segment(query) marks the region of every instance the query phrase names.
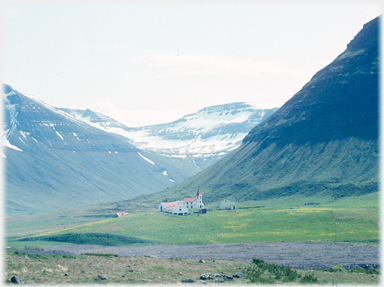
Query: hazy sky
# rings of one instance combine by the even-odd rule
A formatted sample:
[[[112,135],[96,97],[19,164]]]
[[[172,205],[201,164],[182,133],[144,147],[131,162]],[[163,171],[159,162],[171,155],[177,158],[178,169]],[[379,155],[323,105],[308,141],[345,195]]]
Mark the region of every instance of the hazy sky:
[[[278,1],[214,2],[202,3],[191,1],[180,4],[173,2],[106,2],[48,3],[28,2],[24,3],[6,2],[3,6],[3,82],[23,93],[31,94],[56,107],[89,108],[104,113],[129,126],[137,126],[168,122],[207,106],[239,101],[253,102],[262,107],[280,106],[297,92],[320,69],[327,65],[341,53],[365,23],[378,16],[383,11],[379,1],[337,1],[304,3],[295,1]]]

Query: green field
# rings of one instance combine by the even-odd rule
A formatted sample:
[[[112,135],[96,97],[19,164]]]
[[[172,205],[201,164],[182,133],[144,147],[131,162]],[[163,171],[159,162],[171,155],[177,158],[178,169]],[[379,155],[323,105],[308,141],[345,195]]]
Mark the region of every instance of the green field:
[[[216,242],[216,234],[218,243],[256,242],[301,241],[335,241],[335,222],[339,222],[339,242],[347,242],[379,244],[379,209],[378,194],[374,193],[362,196],[346,198],[335,201],[322,202],[317,205],[303,205],[310,200],[305,198],[301,203],[298,198],[283,199],[272,201],[260,201],[248,202],[238,205],[239,209],[234,211],[219,210],[212,204],[208,209],[208,214],[191,213],[187,216],[179,216],[157,212],[142,212],[132,213],[120,218],[111,218],[111,213],[107,213],[102,209],[103,214],[97,214],[96,209],[88,209],[87,212],[62,211],[58,218],[42,214],[29,216],[29,221],[21,221],[24,217],[14,218],[7,224],[7,245],[16,248],[27,246],[40,246],[56,244],[81,243],[90,244],[105,244],[108,237],[114,245],[149,244],[189,244],[194,243],[203,244]],[[299,207],[290,208],[294,203],[298,203]],[[96,214],[89,214],[90,210]]]

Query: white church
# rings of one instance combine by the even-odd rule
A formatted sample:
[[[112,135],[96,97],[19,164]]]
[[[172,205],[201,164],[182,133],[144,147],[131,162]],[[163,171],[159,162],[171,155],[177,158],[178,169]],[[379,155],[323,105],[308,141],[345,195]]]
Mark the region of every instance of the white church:
[[[203,211],[204,205],[202,201],[202,195],[199,189],[198,190],[196,196],[197,197],[189,198],[185,198],[181,201],[170,202],[166,202],[160,203],[159,207],[159,211],[161,212],[165,212],[177,215],[188,215],[188,209],[195,208]]]

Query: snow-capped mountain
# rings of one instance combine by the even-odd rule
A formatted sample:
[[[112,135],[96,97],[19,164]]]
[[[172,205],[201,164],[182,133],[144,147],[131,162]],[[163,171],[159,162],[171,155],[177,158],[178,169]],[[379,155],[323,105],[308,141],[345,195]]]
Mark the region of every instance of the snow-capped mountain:
[[[96,112],[89,110],[80,110],[60,109],[72,115],[78,119],[107,132],[119,134],[127,138],[136,147],[143,150],[152,151],[165,156],[177,158],[189,158],[198,166],[204,168],[215,162],[233,150],[240,146],[242,140],[248,133],[251,129],[266,119],[279,108],[263,109],[251,104],[242,102],[228,104],[206,107],[195,113],[187,115],[176,121],[170,123],[134,128],[127,127],[111,118]]]
[[[80,110],[56,108],[34,97],[22,94],[7,85],[3,85],[3,92],[5,119],[2,139],[3,151],[2,155],[6,165],[6,200],[8,213],[24,213],[55,210],[70,207],[126,199],[139,195],[159,191],[178,183],[197,173],[237,147],[247,132],[270,115],[275,109],[268,110],[258,109],[247,103],[236,103],[205,108],[194,114],[188,115],[172,123],[136,128],[130,128],[102,114],[88,110]]]
[[[2,155],[5,165],[6,210],[8,214],[50,211],[70,207],[126,199],[142,194],[150,193],[167,188],[201,171],[191,160],[165,157],[134,147],[124,136],[100,130],[64,111],[51,106],[35,98],[21,94],[7,85],[3,85],[4,112],[5,118],[2,141],[3,148]]]

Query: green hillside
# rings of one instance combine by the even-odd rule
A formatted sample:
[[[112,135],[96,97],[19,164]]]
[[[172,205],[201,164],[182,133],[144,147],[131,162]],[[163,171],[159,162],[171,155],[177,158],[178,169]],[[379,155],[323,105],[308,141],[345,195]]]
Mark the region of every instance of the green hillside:
[[[241,146],[222,160],[189,179],[163,192],[136,198],[132,202],[150,202],[173,201],[195,193],[198,187],[202,190],[205,203],[217,202],[226,197],[236,201],[261,200],[286,196],[328,196],[335,199],[350,196],[367,194],[378,191],[379,148],[378,143],[379,55],[378,51],[379,27],[379,17],[366,24],[348,45],[346,50],[330,64],[320,71],[294,96],[268,119],[256,127],[245,137]]]

